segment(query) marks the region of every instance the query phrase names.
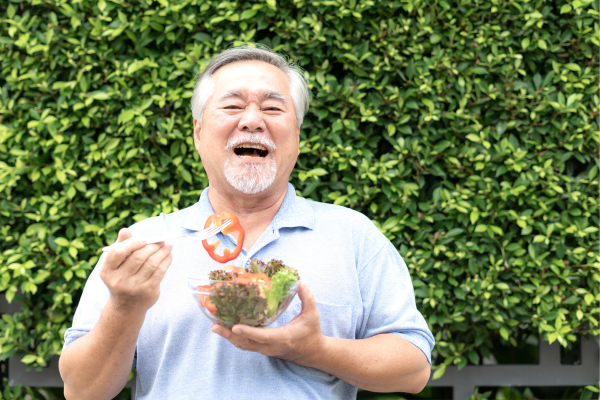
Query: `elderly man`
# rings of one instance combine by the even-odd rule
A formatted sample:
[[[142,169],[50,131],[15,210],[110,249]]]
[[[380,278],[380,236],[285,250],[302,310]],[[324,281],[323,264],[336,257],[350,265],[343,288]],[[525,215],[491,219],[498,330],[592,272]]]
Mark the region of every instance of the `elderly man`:
[[[67,399],[109,399],[123,388],[133,367],[137,368],[137,397],[141,399],[355,399],[358,388],[382,392],[419,392],[428,381],[433,338],[416,306],[409,271],[395,248],[364,215],[346,208],[314,202],[298,197],[288,180],[299,153],[299,131],[309,103],[309,92],[301,74],[281,56],[266,50],[238,46],[215,56],[197,81],[192,100],[195,143],[210,182],[197,203],[187,209],[143,221],[119,232],[117,245],[102,257],[90,276],[75,315],[73,326],[67,331],[60,366]],[[231,330],[212,324],[201,314],[186,286],[186,278],[221,268],[196,241],[182,240],[167,244],[146,244],[144,238],[168,234],[188,233],[202,229],[209,215],[224,211],[237,215],[246,233],[242,254],[232,263],[245,268],[254,257],[266,261],[275,258],[298,270],[302,280],[299,295],[271,329],[236,325]],[[236,246],[227,236],[220,239],[227,245]]]

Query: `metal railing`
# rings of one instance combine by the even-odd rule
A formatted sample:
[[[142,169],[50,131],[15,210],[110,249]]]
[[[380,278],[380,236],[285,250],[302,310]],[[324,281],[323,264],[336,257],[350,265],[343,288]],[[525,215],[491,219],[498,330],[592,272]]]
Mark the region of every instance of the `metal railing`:
[[[539,364],[468,365],[459,371],[456,366],[447,368],[445,373],[440,379],[428,382],[428,386],[437,387],[453,387],[453,400],[463,400],[473,394],[476,387],[499,387],[522,386],[534,387],[561,386],[575,386],[596,385],[599,380],[599,345],[593,338],[581,338],[581,361],[579,365],[561,365],[560,346],[558,342],[551,343],[540,341],[539,349]]]
[[[562,365],[560,358],[560,346],[557,341],[552,344],[540,340],[539,351],[539,364],[491,365],[469,365],[460,370],[455,366],[447,368],[445,373],[439,380],[430,380],[427,386],[436,387],[453,387],[453,400],[463,400],[473,394],[476,387],[499,387],[522,386],[536,387],[557,386],[577,386],[594,385],[598,383],[600,371],[599,362],[599,347],[595,338],[581,338],[581,362],[577,365]],[[25,365],[19,361],[22,356],[14,356],[9,359],[9,386],[21,385],[31,387],[63,387],[63,382],[58,371],[58,357],[51,358],[48,366],[41,371],[27,371]],[[0,296],[0,313],[14,313],[20,309],[20,305],[16,304],[8,305],[5,301],[4,296]],[[135,377],[126,385],[132,389],[131,399],[135,399]]]

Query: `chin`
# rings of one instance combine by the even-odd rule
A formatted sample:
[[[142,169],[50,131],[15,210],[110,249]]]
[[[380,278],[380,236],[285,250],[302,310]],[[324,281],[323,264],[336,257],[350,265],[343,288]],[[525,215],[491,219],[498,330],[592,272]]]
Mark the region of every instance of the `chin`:
[[[275,180],[277,173],[277,168],[274,160],[268,164],[248,163],[236,163],[237,165],[233,166],[226,162],[224,169],[224,174],[229,184],[235,189],[245,194],[251,195],[263,192],[272,186]]]

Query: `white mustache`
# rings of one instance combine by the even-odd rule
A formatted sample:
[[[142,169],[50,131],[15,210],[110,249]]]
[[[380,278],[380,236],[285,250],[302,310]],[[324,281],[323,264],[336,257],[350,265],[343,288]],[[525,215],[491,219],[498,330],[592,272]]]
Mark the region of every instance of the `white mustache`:
[[[261,145],[267,148],[271,152],[276,150],[276,146],[274,142],[269,138],[265,136],[254,133],[255,134],[246,133],[246,132],[237,136],[229,138],[225,148],[227,151],[231,151],[241,144],[256,144]]]

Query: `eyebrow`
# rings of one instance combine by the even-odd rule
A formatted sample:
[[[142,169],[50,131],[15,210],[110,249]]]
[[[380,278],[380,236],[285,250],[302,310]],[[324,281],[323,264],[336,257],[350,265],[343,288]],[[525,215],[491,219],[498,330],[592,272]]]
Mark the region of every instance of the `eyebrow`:
[[[275,99],[283,101],[283,102],[287,102],[287,97],[281,93],[275,90],[273,90],[265,93],[261,95],[262,100],[263,99]]]
[[[219,100],[228,99],[226,98],[234,97],[245,98],[245,96],[242,92],[235,90],[228,90],[221,94],[218,99]]]
[[[272,90],[264,93],[260,96],[262,100],[269,99],[276,99],[287,103],[287,97],[280,92],[275,90]],[[218,100],[221,100],[233,97],[236,97],[244,99],[247,98],[245,94],[237,90],[228,90],[221,94],[218,98]]]

